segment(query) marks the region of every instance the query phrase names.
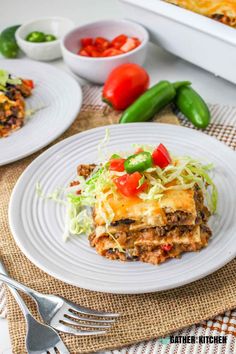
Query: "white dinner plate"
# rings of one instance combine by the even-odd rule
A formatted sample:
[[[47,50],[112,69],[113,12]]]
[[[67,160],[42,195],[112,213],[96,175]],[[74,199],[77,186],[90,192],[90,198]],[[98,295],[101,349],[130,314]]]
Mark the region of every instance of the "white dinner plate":
[[[23,59],[10,60],[0,59],[0,69],[3,69],[16,76],[34,80],[35,86],[32,96],[26,99],[26,109],[37,109],[42,108],[30,117],[26,119],[25,125],[19,130],[14,132],[6,138],[0,138],[0,165],[7,164],[25,157],[39,150],[60,136],[72,123],[76,117],[80,109],[82,102],[82,92],[80,87],[76,80],[66,73],[55,68],[51,65]]]
[[[165,124],[147,123],[136,124],[118,125],[109,126],[110,132],[110,141],[107,147],[111,153],[122,150],[127,151],[131,150],[133,143],[151,144],[156,145],[162,142],[176,155],[190,155],[200,159],[204,158],[215,165],[214,177],[219,193],[218,215],[211,217],[210,224],[213,231],[208,247],[199,252],[186,253],[179,259],[171,260],[161,265],[157,266],[140,262],[124,262],[108,260],[98,255],[90,246],[86,236],[76,236],[66,242],[62,239],[65,211],[64,206],[51,200],[45,200],[38,196],[35,190],[36,183],[39,182],[45,194],[50,194],[58,188],[67,186],[69,182],[75,177],[77,165],[81,163],[92,163],[98,160],[97,144],[105,135],[105,127],[96,128],[73,136],[53,146],[34,160],[19,179],[12,194],[9,209],[10,226],[17,244],[29,259],[40,268],[51,275],[63,281],[77,286],[96,291],[128,294],[158,291],[177,287],[189,283],[205,276],[215,271],[235,257],[236,253],[236,155],[232,150],[215,139],[197,131],[182,127]]]

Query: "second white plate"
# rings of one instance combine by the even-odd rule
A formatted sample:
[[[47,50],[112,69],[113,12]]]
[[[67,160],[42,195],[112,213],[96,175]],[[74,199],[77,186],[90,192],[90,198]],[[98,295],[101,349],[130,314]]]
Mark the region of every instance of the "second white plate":
[[[65,282],[88,289],[103,292],[132,294],[164,290],[183,285],[203,277],[215,271],[235,257],[236,253],[236,210],[235,206],[236,194],[236,155],[232,150],[215,139],[197,131],[187,128],[163,124],[145,123],[141,124],[114,125],[109,127],[111,136],[108,147],[111,152],[123,150],[129,152],[133,143],[151,144],[156,145],[162,142],[176,155],[190,155],[199,159],[204,158],[216,165],[214,179],[219,192],[219,202],[218,215],[211,218],[210,225],[213,231],[208,247],[199,252],[185,253],[181,259],[171,260],[159,266],[155,266],[139,262],[124,262],[108,260],[98,255],[89,245],[87,237],[83,236],[74,237],[65,243],[62,238],[64,226],[64,207],[60,204],[40,198],[35,191],[36,182],[40,182],[45,194],[49,194],[58,188],[67,186],[76,174],[76,168],[79,163],[95,163],[98,157],[97,144],[104,137],[105,127],[93,129],[71,137],[61,142],[49,149],[36,159],[25,171],[16,184],[11,198],[9,210],[10,226],[17,244],[30,260],[46,272]]]
[[[66,73],[55,68],[51,65],[23,59],[13,60],[6,60],[2,59],[0,62],[0,69],[3,69],[16,76],[33,80],[35,84],[35,88],[33,91],[32,96],[26,99],[26,103],[27,109],[36,109],[43,108],[27,119],[24,126],[17,131],[12,133],[9,137],[0,139],[0,165],[7,164],[25,157],[39,150],[60,136],[72,123],[76,117],[80,109],[82,102],[82,92],[80,87],[76,80]]]

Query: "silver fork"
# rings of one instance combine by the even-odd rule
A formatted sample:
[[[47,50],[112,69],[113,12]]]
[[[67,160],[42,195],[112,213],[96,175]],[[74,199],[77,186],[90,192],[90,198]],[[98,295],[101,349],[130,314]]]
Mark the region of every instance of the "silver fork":
[[[30,296],[36,303],[40,314],[44,322],[57,330],[68,333],[80,336],[89,335],[98,335],[105,334],[107,331],[115,321],[119,314],[98,311],[80,306],[60,296],[50,295],[43,294],[29,288],[6,275],[1,272],[1,266],[0,268],[0,280],[15,288],[24,292]]]
[[[32,315],[21,297],[17,291],[11,286],[9,286],[10,291],[16,300],[22,311],[24,315],[27,325],[27,331],[25,343],[27,352],[29,354],[55,354],[56,350],[62,354],[69,354],[69,352],[56,331],[52,328],[46,325],[44,325],[37,321]],[[6,271],[0,261],[0,270],[6,272]]]

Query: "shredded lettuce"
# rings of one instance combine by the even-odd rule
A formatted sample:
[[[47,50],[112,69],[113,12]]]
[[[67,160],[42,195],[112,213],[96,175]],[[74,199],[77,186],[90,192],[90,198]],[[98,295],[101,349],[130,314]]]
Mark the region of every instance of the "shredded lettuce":
[[[145,176],[143,175],[141,179],[139,181],[138,188],[139,188],[144,184],[145,180]]]
[[[54,200],[52,201],[65,205],[66,203],[64,199],[63,201],[62,194],[64,191],[64,189],[60,188],[58,188],[51,193],[47,195],[45,194],[44,193],[42,188],[40,182],[37,182],[35,187],[36,193],[39,197],[45,200]]]
[[[39,111],[49,107],[50,106],[42,106],[44,105],[41,106],[37,108],[30,108],[25,111],[25,114],[26,118],[30,118],[31,117],[36,113]]]
[[[143,151],[146,151],[152,153],[154,149],[155,148],[151,145],[147,144],[132,144],[133,148],[137,149],[141,148],[139,149],[143,149]]]
[[[175,157],[173,160],[173,164],[168,165],[166,168],[162,169],[158,167],[147,170],[144,174],[147,179],[148,179],[150,186],[149,190],[145,193],[140,193],[139,197],[144,200],[161,199],[165,190],[184,190],[192,188],[197,184],[206,198],[208,206],[213,214],[216,212],[217,208],[218,195],[216,186],[208,173],[213,168],[213,164],[203,165],[198,161],[190,157],[185,156],[183,157]]]
[[[92,232],[93,228],[93,223],[91,213],[88,209],[83,209],[78,205],[71,203],[68,202],[67,205],[66,209],[65,228],[63,237],[65,241],[72,235],[79,235],[84,234],[88,235]]]
[[[96,204],[97,209],[103,218],[108,232],[108,228],[114,217],[114,213],[108,201],[110,195],[115,194],[115,186],[109,175],[109,171],[107,167],[105,163],[93,173],[90,178],[86,180],[82,177],[78,177],[81,194],[75,194],[74,190],[71,189],[67,195],[66,229],[65,230],[64,238],[67,239],[70,234],[77,235],[84,233],[89,235],[93,229],[93,222],[91,213],[88,213],[88,207],[92,207]],[[121,247],[116,239],[117,245],[121,251]]]
[[[7,84],[18,85],[22,83],[22,81],[18,78],[12,78],[8,72],[4,70],[0,70],[0,90],[4,91],[6,90],[6,86]]]
[[[110,139],[110,131],[107,127],[105,131],[105,135],[104,137],[99,143],[97,148],[98,150],[98,154],[99,162],[103,162],[107,157],[106,151],[107,149],[107,144],[109,143]]]

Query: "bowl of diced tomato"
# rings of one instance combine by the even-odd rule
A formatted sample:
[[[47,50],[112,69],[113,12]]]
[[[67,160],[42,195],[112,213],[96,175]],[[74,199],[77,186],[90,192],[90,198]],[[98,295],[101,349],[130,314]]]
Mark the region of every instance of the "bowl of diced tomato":
[[[116,67],[125,63],[135,63],[143,66],[146,56],[149,37],[147,30],[142,26],[134,22],[123,20],[104,20],[77,27],[66,34],[62,41],[62,53],[65,62],[72,71],[79,76],[92,82],[103,84],[105,82],[110,72]]]

